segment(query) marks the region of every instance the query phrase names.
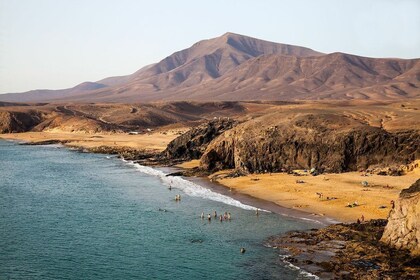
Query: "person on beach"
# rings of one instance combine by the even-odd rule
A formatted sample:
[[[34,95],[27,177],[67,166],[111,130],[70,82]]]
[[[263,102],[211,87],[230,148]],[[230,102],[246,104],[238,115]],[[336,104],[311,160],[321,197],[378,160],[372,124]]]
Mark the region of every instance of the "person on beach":
[[[363,213],[361,217],[361,222],[364,222],[365,217],[364,217]]]

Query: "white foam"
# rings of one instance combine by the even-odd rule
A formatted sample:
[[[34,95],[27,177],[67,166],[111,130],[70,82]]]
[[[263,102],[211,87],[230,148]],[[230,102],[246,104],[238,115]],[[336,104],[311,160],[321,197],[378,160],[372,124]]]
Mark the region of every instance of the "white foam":
[[[319,277],[304,270],[299,267],[294,265],[285,259],[290,256],[286,255],[280,255],[281,260],[285,265],[291,269],[294,270],[298,271],[300,275],[304,277],[306,279],[320,279]]]
[[[189,196],[198,197],[215,201],[223,203],[247,210],[257,210],[257,208],[252,206],[241,203],[241,202],[230,197],[219,193],[214,192],[211,190],[177,176],[167,176],[163,171],[146,166],[139,165],[131,161],[122,160],[130,165],[132,165],[139,171],[146,174],[158,177],[162,182],[166,186],[178,189],[182,191]]]

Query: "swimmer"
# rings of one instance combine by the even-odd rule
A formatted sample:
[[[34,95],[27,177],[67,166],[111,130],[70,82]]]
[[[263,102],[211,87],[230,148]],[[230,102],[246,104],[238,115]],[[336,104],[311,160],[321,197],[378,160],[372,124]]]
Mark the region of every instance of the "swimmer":
[[[218,212],[214,211],[214,217],[217,218],[217,213]]]
[[[211,215],[209,214],[207,215],[208,221],[211,221]]]
[[[231,213],[229,212],[227,216],[227,217],[230,222],[231,218]]]
[[[204,219],[204,212],[202,212],[201,215],[201,219]]]
[[[170,184],[168,189],[171,190],[172,188],[172,186]]]
[[[224,221],[223,220],[223,216],[221,214],[220,216],[220,222]]]
[[[258,217],[259,215],[259,209],[257,207],[256,214]]]

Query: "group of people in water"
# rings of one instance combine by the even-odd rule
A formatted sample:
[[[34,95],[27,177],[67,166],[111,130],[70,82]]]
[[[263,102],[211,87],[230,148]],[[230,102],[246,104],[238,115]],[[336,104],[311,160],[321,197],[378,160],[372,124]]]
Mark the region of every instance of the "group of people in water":
[[[216,211],[214,211],[213,215],[214,219],[220,218],[218,219],[221,221],[230,221],[231,219],[231,213],[229,212],[225,212],[222,216],[222,213],[219,217]],[[207,218],[209,222],[210,220],[211,222],[212,216],[211,214],[207,214]],[[201,214],[201,219],[204,220],[205,216],[203,211]]]

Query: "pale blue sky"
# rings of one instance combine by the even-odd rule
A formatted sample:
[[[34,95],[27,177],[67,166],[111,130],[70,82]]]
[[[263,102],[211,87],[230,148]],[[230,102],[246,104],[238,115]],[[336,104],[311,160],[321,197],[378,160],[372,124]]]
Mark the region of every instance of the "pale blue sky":
[[[0,0],[0,93],[25,91],[33,89],[55,89],[71,87],[85,81],[94,81],[110,76],[130,74],[145,65],[156,62],[176,51],[186,48],[200,40],[219,36],[228,31],[271,41],[304,46],[326,53],[337,51],[372,57],[420,58],[420,0],[332,0],[328,1],[302,0],[287,1],[273,0],[248,1],[222,0],[203,1],[195,0],[147,0]]]

